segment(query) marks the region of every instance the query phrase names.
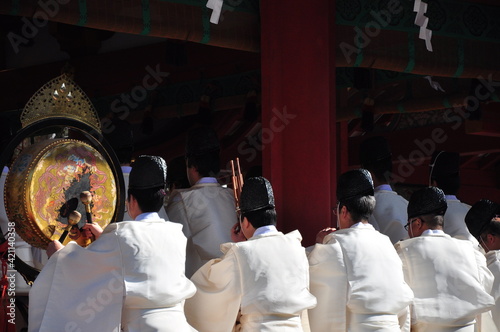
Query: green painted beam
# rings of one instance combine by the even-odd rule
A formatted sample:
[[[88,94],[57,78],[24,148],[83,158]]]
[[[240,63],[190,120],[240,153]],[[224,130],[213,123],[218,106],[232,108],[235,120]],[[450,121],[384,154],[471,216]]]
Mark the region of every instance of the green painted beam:
[[[448,0],[424,0],[429,4],[426,15],[429,19],[428,28],[432,30],[434,35],[463,39],[469,39],[500,43],[500,26],[498,22],[500,15],[500,7],[466,1]],[[364,32],[368,29],[375,33],[377,29],[401,31],[412,33],[418,33],[419,27],[413,23],[417,14],[413,10],[414,1],[402,0],[336,0],[336,24],[358,27]]]

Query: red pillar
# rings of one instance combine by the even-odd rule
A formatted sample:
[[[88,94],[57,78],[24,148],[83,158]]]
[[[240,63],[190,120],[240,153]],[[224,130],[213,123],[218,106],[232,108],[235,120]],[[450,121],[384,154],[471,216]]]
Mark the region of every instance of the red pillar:
[[[334,15],[335,1],[329,0],[319,0],[301,1],[261,1],[262,73],[262,113],[263,173],[272,183],[275,193],[278,215],[278,227],[286,232],[296,229],[300,230],[304,238],[303,245],[314,244],[315,235],[319,230],[332,224],[332,209],[335,205],[336,164],[335,69]]]

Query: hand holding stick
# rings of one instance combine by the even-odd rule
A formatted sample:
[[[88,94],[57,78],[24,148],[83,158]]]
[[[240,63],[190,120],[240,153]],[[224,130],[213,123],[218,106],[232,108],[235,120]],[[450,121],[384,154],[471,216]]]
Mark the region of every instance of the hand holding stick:
[[[85,206],[86,211],[87,223],[92,223],[92,217],[91,208],[92,196],[90,192],[88,191],[83,191],[80,195],[80,199]]]
[[[92,197],[90,191],[83,191],[80,195],[80,199],[85,206],[86,212],[86,216],[87,220],[85,221],[89,224],[92,224],[92,213],[91,209]],[[83,247],[87,246],[92,242],[91,238],[90,238],[86,236],[85,238],[80,241],[79,240],[79,244]]]
[[[69,230],[80,221],[81,217],[81,214],[77,211],[73,211],[69,214],[68,219],[68,225],[61,236],[60,235],[59,242],[62,243],[63,243],[67,235]]]

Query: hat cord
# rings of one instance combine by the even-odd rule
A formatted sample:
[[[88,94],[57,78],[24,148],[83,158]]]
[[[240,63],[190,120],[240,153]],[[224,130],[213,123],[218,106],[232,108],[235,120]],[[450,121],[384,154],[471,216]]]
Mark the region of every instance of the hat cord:
[[[433,163],[429,165],[431,168],[429,178],[429,187],[433,186],[432,185],[432,182],[431,182],[433,170],[435,166],[439,156],[445,151],[441,151],[437,154],[436,158],[435,158]]]

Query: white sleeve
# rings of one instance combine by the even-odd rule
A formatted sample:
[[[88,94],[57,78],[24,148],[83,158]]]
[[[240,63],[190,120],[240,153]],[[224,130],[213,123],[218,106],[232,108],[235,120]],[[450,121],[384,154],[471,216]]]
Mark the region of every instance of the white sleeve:
[[[328,244],[316,244],[308,256],[310,268],[310,291],[317,299],[317,306],[309,311],[309,321],[312,332],[321,332],[326,331],[337,332],[346,331],[346,315],[348,296],[348,286],[346,269],[340,244],[333,237],[327,236],[325,240]]]
[[[242,294],[240,276],[236,255],[234,251],[230,249],[223,258],[211,260],[204,265],[192,276],[191,281],[197,286],[197,293],[191,298],[186,300],[185,309],[186,317],[190,325],[201,332],[230,332],[234,327],[240,307]]]

